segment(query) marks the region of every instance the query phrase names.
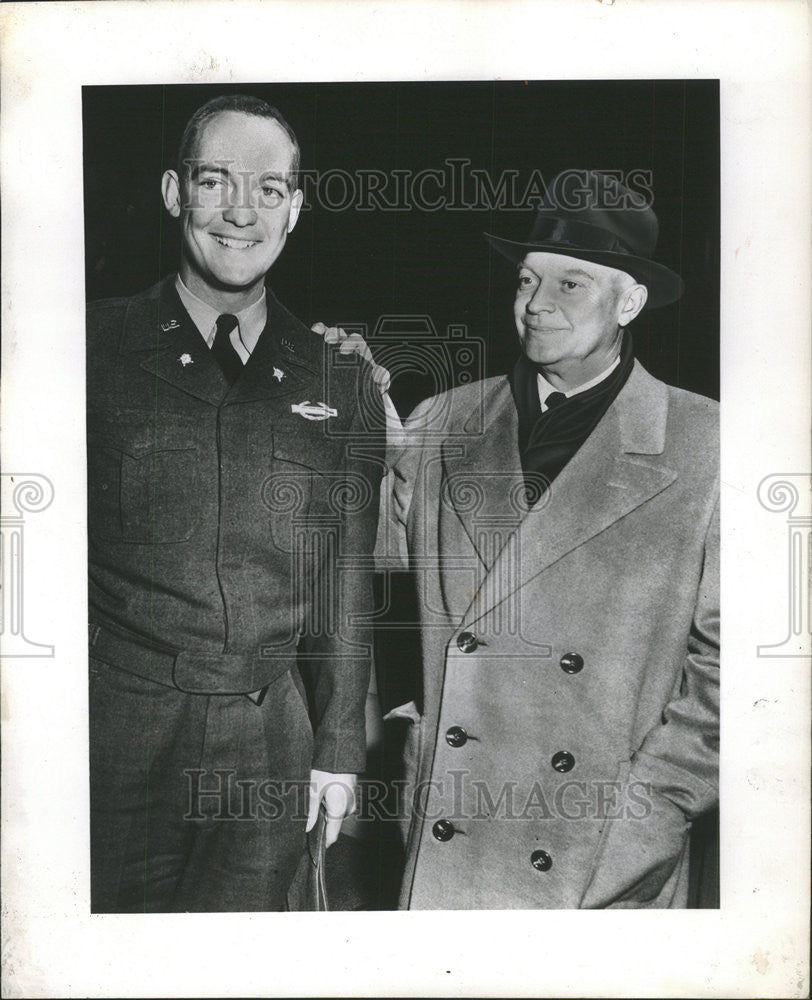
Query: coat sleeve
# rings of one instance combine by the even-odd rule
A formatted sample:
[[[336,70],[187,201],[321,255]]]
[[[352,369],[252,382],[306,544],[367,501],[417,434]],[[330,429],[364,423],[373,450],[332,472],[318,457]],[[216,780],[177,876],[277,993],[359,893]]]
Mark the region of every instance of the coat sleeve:
[[[705,540],[704,558],[679,694],[664,708],[661,723],[651,730],[622,772],[620,801],[636,801],[641,806],[619,818],[606,819],[596,854],[592,874],[581,903],[581,908],[603,908],[611,906],[668,906],[680,865],[685,861],[685,848],[691,820],[714,806],[718,800],[719,711],[719,509],[716,501]]]
[[[393,405],[386,396],[385,400],[387,433],[386,461],[387,471],[382,484],[379,528],[376,549],[376,568],[382,572],[389,570],[408,570],[410,562],[407,540],[408,524],[412,501],[424,461],[432,449],[427,436],[431,431],[431,415],[434,404],[434,397],[424,400],[412,412],[405,422],[401,422]]]
[[[332,488],[327,488],[323,505],[324,527],[319,524],[319,513],[314,511],[311,542],[319,549],[312,553],[314,569],[308,600],[308,619],[303,649],[313,675],[314,741],[313,768],[335,773],[359,773],[366,767],[365,707],[373,655],[372,617],[374,609],[373,562],[379,510],[379,492],[385,463],[384,412],[380,394],[364,363],[360,369],[358,403],[345,447],[340,476],[332,479]]]

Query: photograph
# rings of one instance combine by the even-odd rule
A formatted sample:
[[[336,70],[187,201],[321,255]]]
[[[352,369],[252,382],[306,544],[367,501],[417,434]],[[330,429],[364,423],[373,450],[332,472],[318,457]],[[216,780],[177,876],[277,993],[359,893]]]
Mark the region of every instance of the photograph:
[[[718,682],[719,81],[603,81],[92,87],[83,91],[87,370],[91,873],[93,912],[239,911],[296,908],[382,909],[671,908],[718,906]],[[325,891],[300,883],[314,861]]]
[[[809,429],[812,425],[809,5],[751,0],[539,0],[535,3],[204,0],[0,4],[0,162],[3,331],[0,406],[0,622],[2,995],[12,997],[808,997],[812,639]]]

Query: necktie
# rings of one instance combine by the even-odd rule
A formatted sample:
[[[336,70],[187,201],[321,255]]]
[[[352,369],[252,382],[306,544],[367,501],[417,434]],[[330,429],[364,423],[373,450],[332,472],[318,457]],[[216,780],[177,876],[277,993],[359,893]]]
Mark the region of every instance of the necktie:
[[[216,321],[216,331],[211,351],[220,366],[227,381],[232,384],[242,371],[243,365],[241,360],[230,340],[230,333],[238,324],[237,318],[230,314],[221,314]]]
[[[547,396],[545,402],[547,409],[553,409],[563,404],[567,398],[563,392],[554,391]]]

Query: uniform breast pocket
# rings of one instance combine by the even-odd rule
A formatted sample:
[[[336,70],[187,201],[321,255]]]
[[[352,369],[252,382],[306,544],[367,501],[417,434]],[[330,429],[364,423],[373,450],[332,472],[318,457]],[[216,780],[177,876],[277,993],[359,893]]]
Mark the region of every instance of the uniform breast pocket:
[[[278,552],[291,553],[296,550],[309,549],[308,530],[314,484],[318,481],[320,474],[313,466],[313,460],[302,438],[274,434],[272,446],[272,457],[269,471],[263,482],[262,499],[268,515],[269,525],[273,548]]]
[[[158,544],[188,541],[193,535],[200,513],[198,472],[199,466],[192,427],[179,421],[171,426],[158,428],[148,424],[116,428],[109,434],[88,434],[88,498],[90,535],[109,541],[138,544]]]
[[[339,524],[358,498],[364,499],[364,482],[356,482],[359,476],[348,476],[345,470],[345,441],[326,435],[321,424],[303,422],[273,428],[270,467],[263,462],[268,471],[263,482],[263,503],[270,516],[271,535],[275,546],[289,552],[297,538],[296,548],[310,551],[334,544]],[[261,441],[257,447],[267,454]]]

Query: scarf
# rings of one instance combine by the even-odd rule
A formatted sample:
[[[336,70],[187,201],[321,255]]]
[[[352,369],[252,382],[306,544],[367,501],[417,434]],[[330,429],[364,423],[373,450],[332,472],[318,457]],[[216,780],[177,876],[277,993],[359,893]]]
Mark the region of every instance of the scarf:
[[[632,339],[629,331],[624,331],[621,344],[620,362],[607,377],[596,385],[563,401],[542,413],[539,399],[537,377],[541,367],[522,354],[516,364],[511,379],[511,386],[519,420],[519,446],[528,505],[533,506],[587,439],[620,391],[630,375],[634,362]]]

